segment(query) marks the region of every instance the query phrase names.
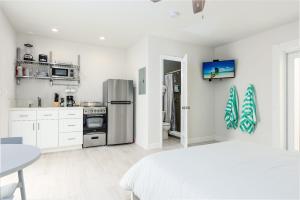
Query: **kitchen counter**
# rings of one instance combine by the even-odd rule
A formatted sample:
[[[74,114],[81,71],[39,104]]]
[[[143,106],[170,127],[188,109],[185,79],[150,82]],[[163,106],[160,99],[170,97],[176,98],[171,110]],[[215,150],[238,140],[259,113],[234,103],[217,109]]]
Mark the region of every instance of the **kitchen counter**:
[[[11,111],[18,111],[33,110],[81,110],[84,108],[82,107],[16,107],[8,109]]]

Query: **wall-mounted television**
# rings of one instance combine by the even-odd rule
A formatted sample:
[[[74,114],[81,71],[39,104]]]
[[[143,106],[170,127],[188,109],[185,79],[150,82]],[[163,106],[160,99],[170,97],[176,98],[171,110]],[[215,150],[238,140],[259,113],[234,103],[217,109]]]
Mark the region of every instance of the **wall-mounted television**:
[[[223,61],[204,62],[203,61],[202,69],[203,75],[203,79],[210,79],[208,80],[214,79],[233,78],[235,77],[235,60],[225,60]]]

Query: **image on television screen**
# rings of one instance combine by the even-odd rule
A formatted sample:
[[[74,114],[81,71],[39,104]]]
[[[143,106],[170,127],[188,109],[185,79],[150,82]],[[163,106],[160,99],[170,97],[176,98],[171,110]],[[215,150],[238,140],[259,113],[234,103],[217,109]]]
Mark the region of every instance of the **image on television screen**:
[[[226,61],[208,62],[204,62],[203,65],[203,78],[206,79],[210,79],[229,78],[234,78],[235,76],[235,61],[233,60],[226,60]]]

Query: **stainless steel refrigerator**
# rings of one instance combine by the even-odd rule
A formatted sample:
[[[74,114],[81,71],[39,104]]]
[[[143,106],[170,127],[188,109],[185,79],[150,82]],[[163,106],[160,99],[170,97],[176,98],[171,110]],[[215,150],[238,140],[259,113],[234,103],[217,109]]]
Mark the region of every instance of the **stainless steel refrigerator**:
[[[108,114],[107,122],[108,126],[107,137],[107,144],[109,145],[120,144],[133,143],[134,137],[133,122],[134,124],[133,117],[133,102],[133,81],[129,80],[109,79],[103,83],[103,101],[107,109],[107,116]]]

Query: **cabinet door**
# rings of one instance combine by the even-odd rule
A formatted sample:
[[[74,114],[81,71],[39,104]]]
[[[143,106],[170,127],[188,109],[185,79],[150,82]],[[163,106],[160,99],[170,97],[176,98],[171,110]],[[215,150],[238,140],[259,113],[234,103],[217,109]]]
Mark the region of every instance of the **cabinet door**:
[[[37,146],[40,148],[51,148],[58,147],[58,120],[38,120],[37,123]]]
[[[23,144],[31,145],[36,146],[36,121],[12,121],[11,124],[11,131],[10,136],[15,137],[22,137],[23,139]]]

